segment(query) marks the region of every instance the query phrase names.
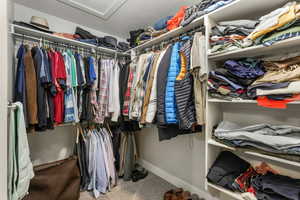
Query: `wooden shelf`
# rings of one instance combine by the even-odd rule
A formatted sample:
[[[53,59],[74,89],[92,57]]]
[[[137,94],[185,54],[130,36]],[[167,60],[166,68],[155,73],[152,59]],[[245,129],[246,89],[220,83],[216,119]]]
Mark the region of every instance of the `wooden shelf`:
[[[39,38],[43,38],[51,41],[64,43],[76,46],[94,49],[97,50],[104,52],[115,54],[116,53],[119,55],[129,55],[129,54],[121,52],[119,52],[115,50],[103,47],[98,47],[98,46],[82,42],[66,38],[57,36],[52,34],[36,30],[24,27],[19,25],[11,24],[11,30],[12,34],[17,33],[15,34],[26,35],[33,37]]]
[[[231,197],[238,200],[243,200],[243,198],[240,193],[234,192],[231,191],[216,185],[208,182],[207,185],[212,188]]]
[[[212,139],[210,139],[209,141],[208,139],[208,144],[214,146],[226,149],[232,151],[236,151],[249,155],[255,156],[261,158],[262,158],[273,161],[280,163],[281,163],[297,167],[300,167],[300,162],[292,161],[282,158],[277,157],[264,154],[252,151],[246,150],[241,149],[237,148],[230,147],[226,145],[216,141]]]

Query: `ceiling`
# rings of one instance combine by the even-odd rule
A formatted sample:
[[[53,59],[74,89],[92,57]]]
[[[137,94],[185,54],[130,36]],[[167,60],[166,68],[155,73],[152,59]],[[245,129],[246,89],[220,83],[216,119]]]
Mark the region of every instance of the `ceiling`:
[[[175,14],[181,6],[185,5],[189,6],[195,4],[201,0],[126,0],[58,0],[15,0],[15,2],[23,5],[64,19],[82,25],[123,38],[129,38],[129,30],[133,30],[151,25],[161,18],[170,15]],[[76,5],[86,8],[80,11]],[[73,6],[67,5],[68,2],[74,3]],[[62,1],[66,1],[63,4]]]

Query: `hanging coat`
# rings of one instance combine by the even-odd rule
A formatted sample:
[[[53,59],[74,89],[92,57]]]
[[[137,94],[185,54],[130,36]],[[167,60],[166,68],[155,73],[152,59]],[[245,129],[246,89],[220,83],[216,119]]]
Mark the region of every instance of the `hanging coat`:
[[[16,200],[23,199],[28,192],[30,181],[34,176],[33,168],[32,163],[30,159],[30,154],[28,142],[23,111],[23,105],[19,102],[13,104],[17,107],[15,110],[11,109],[9,115],[10,113],[9,123],[10,121],[9,136],[9,142],[8,171],[8,194],[9,200]]]
[[[165,101],[165,113],[166,123],[169,124],[175,124],[178,122],[177,117],[177,107],[175,97],[175,81],[180,71],[180,56],[179,52],[180,48],[180,42],[179,44],[178,42],[174,44],[172,51],[170,67],[168,73],[166,88]]]

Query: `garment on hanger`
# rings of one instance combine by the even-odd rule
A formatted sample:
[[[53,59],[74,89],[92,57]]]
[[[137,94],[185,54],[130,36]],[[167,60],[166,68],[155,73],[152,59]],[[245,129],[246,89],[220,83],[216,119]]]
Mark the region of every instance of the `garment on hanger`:
[[[95,199],[99,197],[101,193],[105,193],[109,191],[112,187],[116,186],[117,182],[117,175],[115,167],[115,161],[112,140],[112,136],[106,128],[96,128],[92,129],[86,128],[88,129],[80,129],[81,134],[77,133],[79,138],[76,145],[76,152],[79,158],[80,170],[82,179],[81,184],[81,188],[84,190],[91,191],[95,197]]]
[[[136,66],[136,70],[133,74],[133,86],[130,92],[130,97],[128,115],[130,120],[138,120],[141,125],[156,123],[159,129],[160,140],[170,139],[182,134],[192,133],[201,130],[200,125],[204,125],[205,98],[195,96],[204,94],[204,84],[206,72],[204,60],[199,59],[198,53],[205,54],[205,48],[202,48],[205,44],[204,36],[200,33],[196,33],[193,38],[186,36],[181,37],[175,41],[175,43],[163,49],[149,52],[139,55],[136,60],[132,60],[131,66]],[[132,83],[128,82],[129,87]],[[124,111],[127,115],[127,110]]]
[[[17,65],[15,98],[24,104],[25,119],[28,119],[28,128],[34,128],[38,131],[44,131],[62,123],[68,123],[84,121],[88,121],[98,123],[103,123],[105,118],[111,119],[112,121],[117,122],[122,113],[121,110],[121,98],[124,94],[120,95],[120,80],[123,79],[122,91],[127,91],[127,83],[129,75],[129,71],[122,75],[122,79],[120,77],[120,71],[123,67],[126,71],[129,63],[124,63],[120,65],[119,59],[96,57],[90,54],[83,54],[77,51],[65,48],[58,51],[57,48],[48,48],[36,46],[32,47],[26,46],[22,43],[19,47],[17,57],[18,61]],[[33,112],[26,112],[27,106]]]
[[[27,136],[26,133],[26,129],[24,116],[23,107],[22,103],[19,102],[12,104],[13,109],[12,107],[9,111],[9,129],[8,148],[9,146],[8,155],[8,200],[18,200],[23,198],[27,195],[29,187],[30,181],[34,176],[33,168],[32,163],[30,159],[30,154]]]
[[[27,45],[25,46],[26,50],[26,51],[24,59],[25,69],[25,74],[26,94],[26,98],[27,106],[25,102],[25,105],[28,107],[25,109],[30,110],[30,111],[27,116],[27,121],[29,126],[33,126],[37,124],[38,122],[37,114],[38,110],[37,105],[37,85],[36,70],[34,66],[33,60],[30,47]]]

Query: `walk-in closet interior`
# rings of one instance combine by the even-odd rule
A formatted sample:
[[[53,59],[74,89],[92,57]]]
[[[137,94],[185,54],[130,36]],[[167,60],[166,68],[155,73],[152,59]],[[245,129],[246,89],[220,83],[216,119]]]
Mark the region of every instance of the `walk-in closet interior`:
[[[0,57],[1,68],[0,79],[0,156],[0,200],[225,200],[300,200],[300,2],[291,0],[175,0],[162,1],[132,0],[1,0]]]

